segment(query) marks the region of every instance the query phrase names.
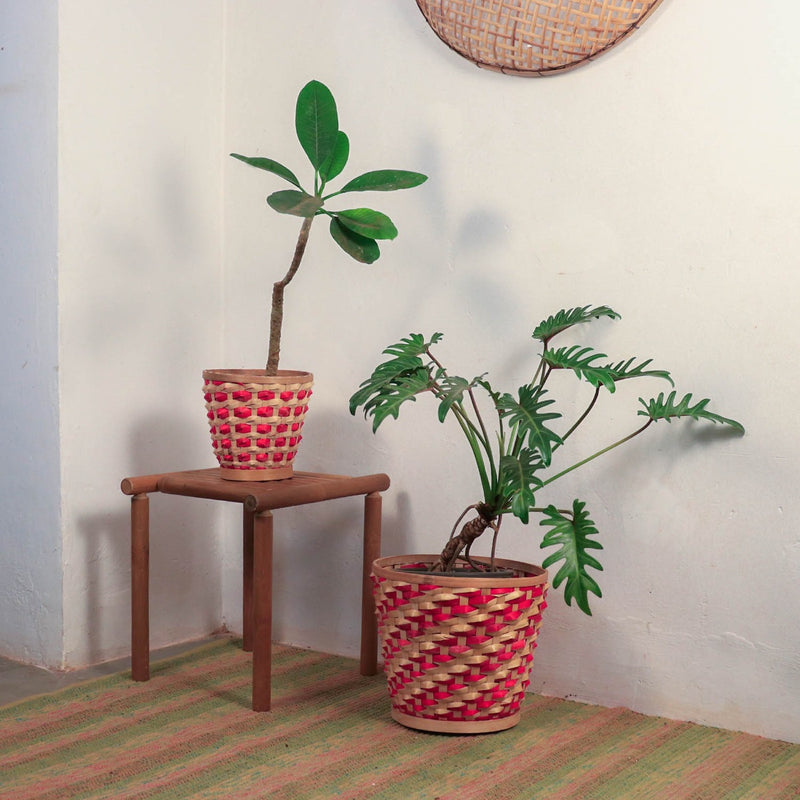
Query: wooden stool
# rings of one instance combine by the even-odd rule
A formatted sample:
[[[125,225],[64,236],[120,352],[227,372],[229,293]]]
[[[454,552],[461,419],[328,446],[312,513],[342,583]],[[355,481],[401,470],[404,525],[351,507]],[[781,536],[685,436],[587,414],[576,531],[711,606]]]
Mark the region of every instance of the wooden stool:
[[[254,711],[268,711],[271,704],[271,658],[273,510],[319,502],[337,498],[364,495],[361,650],[360,671],[363,676],[377,673],[377,633],[370,579],[371,562],[380,556],[381,522],[381,492],[389,488],[390,480],[384,473],[355,477],[313,473],[295,472],[293,477],[285,480],[264,482],[231,481],[223,479],[218,468],[125,478],[120,485],[123,493],[131,496],[132,679],[136,681],[149,681],[149,494],[153,492],[242,503],[243,507],[243,649],[253,652],[252,706]]]

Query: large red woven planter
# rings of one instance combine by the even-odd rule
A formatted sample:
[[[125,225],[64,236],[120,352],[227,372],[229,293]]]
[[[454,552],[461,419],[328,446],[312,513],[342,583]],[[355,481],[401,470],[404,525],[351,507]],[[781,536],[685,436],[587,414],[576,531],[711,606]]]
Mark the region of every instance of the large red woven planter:
[[[224,478],[232,480],[261,481],[289,478],[293,475],[293,462],[302,437],[302,431],[314,376],[307,372],[280,370],[276,376],[266,376],[264,370],[237,370],[205,370],[203,388],[213,448]]]
[[[392,718],[405,726],[428,731],[465,734],[497,731],[512,727],[519,721],[521,704],[530,681],[530,672],[543,612],[546,607],[547,572],[540,567],[514,561],[496,559],[497,568],[512,570],[513,578],[450,577],[434,573],[401,572],[400,567],[426,565],[435,561],[436,556],[414,555],[378,559],[373,563],[372,578],[384,665],[392,707]]]

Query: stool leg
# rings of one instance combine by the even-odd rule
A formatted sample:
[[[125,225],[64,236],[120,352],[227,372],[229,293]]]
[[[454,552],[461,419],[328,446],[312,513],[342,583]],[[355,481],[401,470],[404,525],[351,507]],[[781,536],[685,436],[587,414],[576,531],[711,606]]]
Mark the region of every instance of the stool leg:
[[[149,497],[145,494],[138,494],[131,497],[131,658],[132,680],[137,681],[148,681],[150,676],[149,671]]]
[[[242,604],[243,616],[243,651],[252,652],[253,648],[253,581],[254,539],[254,512],[248,511],[245,507],[243,517],[243,570],[242,574],[243,596]]]
[[[272,561],[273,539],[273,516],[270,510],[256,514],[254,520],[253,614],[253,673],[252,706],[254,711],[268,711],[271,706],[271,645],[272,623]]]
[[[381,537],[382,497],[376,492],[366,495],[364,510],[363,568],[362,585],[362,617],[360,673],[365,676],[377,674],[377,625],[370,573],[372,562],[380,557]]]

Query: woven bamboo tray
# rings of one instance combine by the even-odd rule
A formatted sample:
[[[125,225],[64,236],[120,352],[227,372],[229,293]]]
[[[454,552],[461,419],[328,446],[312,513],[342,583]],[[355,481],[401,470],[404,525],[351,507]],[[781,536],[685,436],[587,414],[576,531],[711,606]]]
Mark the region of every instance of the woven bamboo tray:
[[[572,69],[599,56],[633,33],[659,4],[661,0],[523,0],[417,0],[417,5],[438,37],[452,49],[480,67],[508,74],[524,76],[542,76]]]
[[[492,732],[509,728],[518,722],[525,691],[529,685],[533,654],[546,603],[547,573],[544,569],[519,562],[497,559],[498,568],[513,570],[514,578],[449,577],[430,573],[400,572],[402,566],[425,565],[434,562],[436,557],[415,555],[383,558],[373,561],[372,578],[385,672],[392,705],[392,718],[405,726],[428,731],[464,734]]]

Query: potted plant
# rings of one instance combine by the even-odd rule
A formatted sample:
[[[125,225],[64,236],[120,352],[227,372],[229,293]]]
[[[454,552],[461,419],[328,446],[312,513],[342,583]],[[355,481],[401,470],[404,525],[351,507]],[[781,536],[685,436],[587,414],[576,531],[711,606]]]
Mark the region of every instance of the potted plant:
[[[597,408],[601,393],[613,394],[619,383],[631,379],[656,378],[674,385],[669,372],[651,367],[651,359],[610,361],[604,353],[576,344],[553,348],[553,339],[576,326],[599,318],[618,319],[619,315],[608,306],[584,306],[560,311],[537,325],[532,336],[541,346],[534,376],[514,394],[494,390],[485,374],[469,380],[451,373],[433,352],[443,336],[412,334],[383,351],[391,358],[380,364],[350,399],[351,414],[361,407],[376,429],[389,417],[397,418],[401,406],[424,393],[436,400],[440,422],[452,417],[462,430],[475,463],[481,488],[481,497],[462,512],[440,554],[387,557],[373,562],[373,583],[394,719],[408,726],[428,730],[466,733],[505,729],[517,723],[548,588],[546,568],[557,567],[552,586],[563,586],[564,598],[590,615],[589,594],[602,595],[591,570],[603,569],[595,554],[602,548],[585,503],[577,499],[568,507],[538,503],[542,492],[565,475],[641,435],[655,423],[686,418],[720,424],[743,434],[742,424],[710,411],[707,398],[694,403],[691,393],[679,398],[674,390],[640,402],[643,423],[626,436],[576,461],[561,461],[569,439]],[[496,558],[497,539],[503,519],[510,513],[526,525],[534,514],[541,514],[542,548],[557,548],[538,566]],[[583,411],[567,425],[551,393],[555,373],[570,373],[593,388]],[[470,551],[474,541],[491,530],[491,557],[475,558]],[[457,529],[466,515],[473,516]]]
[[[301,218],[302,222],[291,262],[285,275],[273,284],[267,362],[264,370],[207,370],[203,373],[205,399],[213,447],[225,478],[237,480],[269,480],[291,477],[313,382],[312,373],[301,370],[279,370],[285,290],[298,271],[304,255],[312,224],[317,217],[328,216],[330,236],[350,257],[369,265],[380,257],[378,241],[394,239],[398,231],[389,216],[375,210],[361,207],[332,210],[325,205],[331,200],[345,194],[368,191],[386,192],[418,186],[428,177],[416,172],[388,169],[370,171],[352,179],[336,191],[327,191],[329,182],[338,177],[348,162],[350,144],[347,135],[340,130],[336,103],[330,90],[319,81],[311,81],[301,89],[296,102],[295,127],[297,137],[313,168],[313,189],[306,190],[292,171],[274,159],[231,154],[235,159],[280,177],[292,187],[274,192],[267,197],[267,204],[278,213]]]

